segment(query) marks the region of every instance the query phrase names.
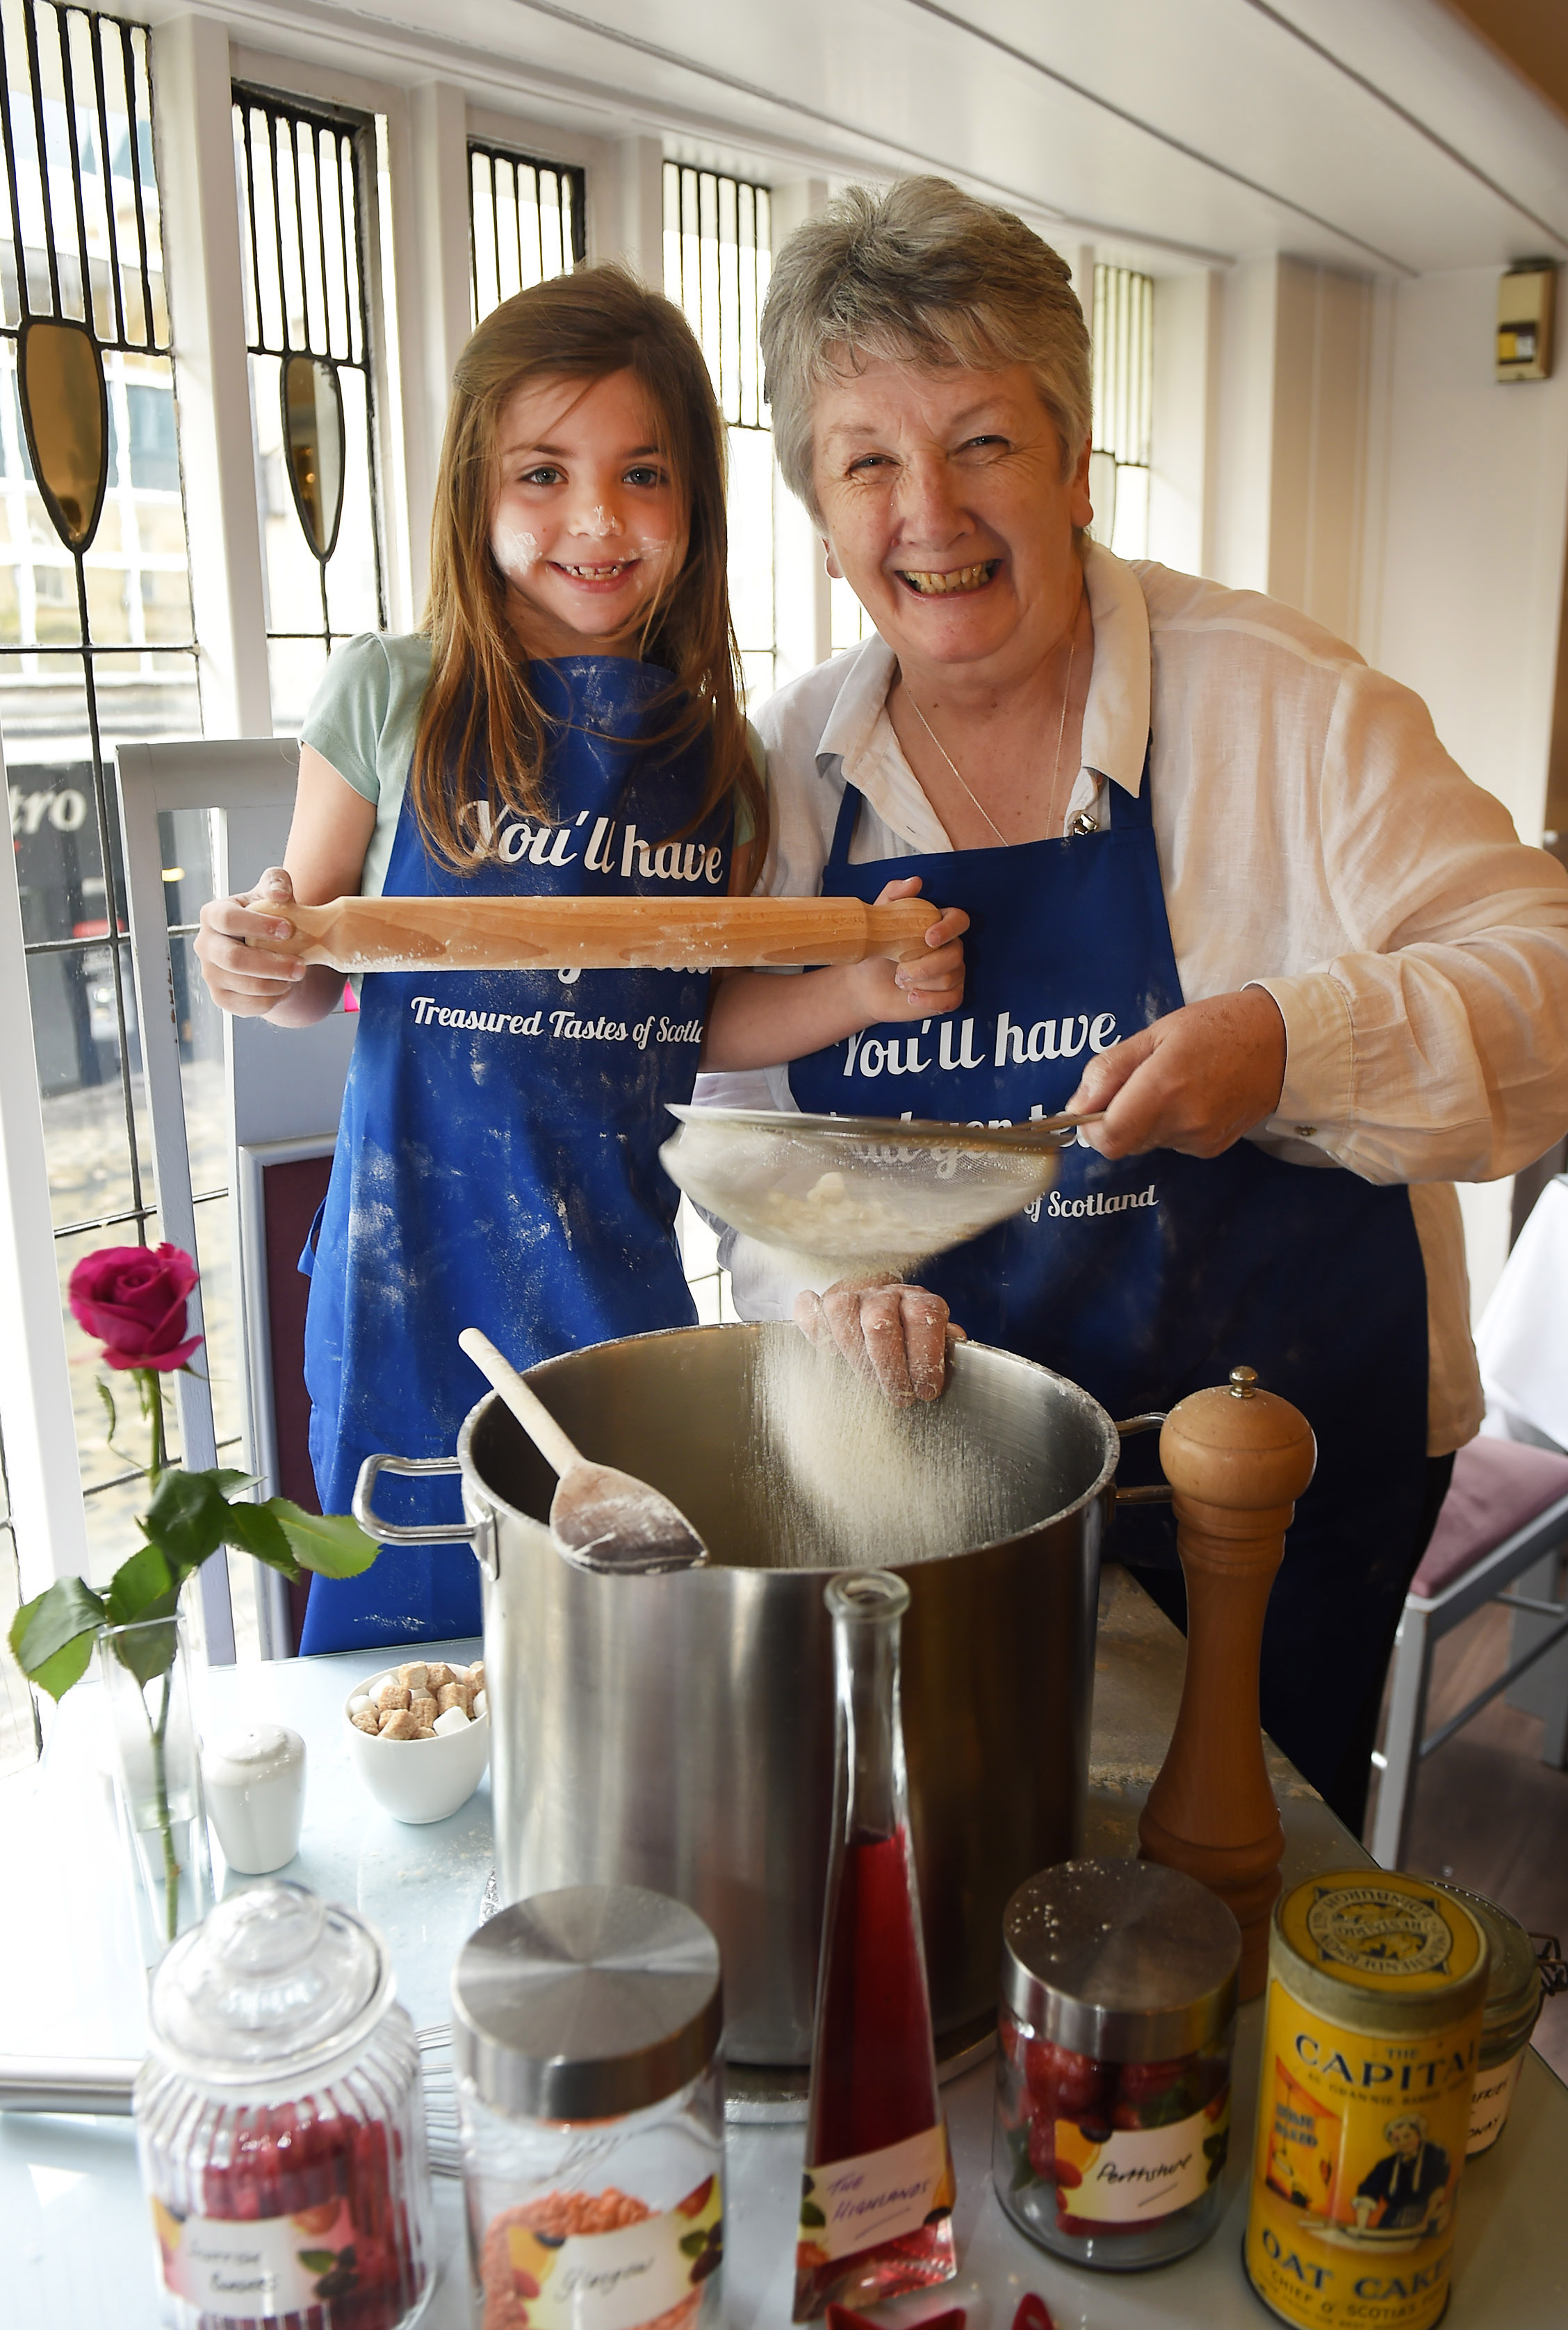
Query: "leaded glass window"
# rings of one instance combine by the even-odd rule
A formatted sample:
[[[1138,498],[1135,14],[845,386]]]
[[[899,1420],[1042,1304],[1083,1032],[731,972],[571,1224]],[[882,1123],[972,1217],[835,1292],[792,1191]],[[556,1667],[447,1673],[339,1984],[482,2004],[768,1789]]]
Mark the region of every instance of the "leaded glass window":
[[[280,733],[298,733],[332,648],[354,633],[385,629],[386,605],[379,526],[374,380],[368,292],[366,176],[373,159],[373,125],[365,119],[236,84],[233,124],[240,199],[243,282],[265,574],[269,658],[274,725]]]

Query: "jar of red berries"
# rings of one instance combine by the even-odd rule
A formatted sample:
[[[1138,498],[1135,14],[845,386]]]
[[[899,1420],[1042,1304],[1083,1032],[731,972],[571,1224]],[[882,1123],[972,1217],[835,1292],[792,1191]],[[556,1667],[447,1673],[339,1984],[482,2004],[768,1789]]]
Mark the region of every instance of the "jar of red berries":
[[[1088,1860],[1062,1863],[1030,1880],[1013,1895],[1005,1914],[998,2086],[993,2153],[993,2177],[1004,2208],[1028,2238],[1074,2263],[1120,2270],[1161,2264],[1198,2246],[1214,2228],[1223,2208],[1221,2179],[1229,2141],[1231,2064],[1242,1937],[1233,1915],[1214,1894],[1185,1874],[1148,1861]]]
[[[270,1880],[228,1898],[165,1954],[154,1978],[149,2006],[150,2051],[136,2082],[134,2107],[143,2180],[151,2214],[163,2324],[175,2330],[408,2330],[424,2310],[432,2283],[432,2209],[417,2043],[408,2014],[397,2005],[385,1944],[364,1921],[294,1884]]]

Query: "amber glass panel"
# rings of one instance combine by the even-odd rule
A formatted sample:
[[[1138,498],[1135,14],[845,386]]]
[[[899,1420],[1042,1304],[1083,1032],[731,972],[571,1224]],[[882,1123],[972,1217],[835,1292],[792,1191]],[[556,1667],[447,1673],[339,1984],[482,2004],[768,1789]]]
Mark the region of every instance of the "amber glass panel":
[[[101,354],[87,328],[68,321],[32,318],[22,328],[19,353],[19,381],[24,418],[35,476],[55,529],[71,551],[82,552],[90,544],[97,526],[107,481],[108,456],[107,395]]]
[[[316,559],[326,563],[335,545],[343,503],[345,464],[345,422],[336,368],[324,358],[295,354],[285,361],[281,373],[283,419],[287,465],[299,520]]]

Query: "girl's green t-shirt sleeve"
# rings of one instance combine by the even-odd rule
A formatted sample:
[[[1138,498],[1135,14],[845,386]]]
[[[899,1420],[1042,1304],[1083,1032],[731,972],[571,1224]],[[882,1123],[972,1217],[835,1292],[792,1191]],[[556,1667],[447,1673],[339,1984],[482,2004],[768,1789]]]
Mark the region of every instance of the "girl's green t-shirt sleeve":
[[[383,637],[371,634],[354,638],[333,654],[313,700],[302,729],[302,741],[319,753],[354,791],[369,800],[379,801],[381,791],[380,747],[394,693],[393,677]]]

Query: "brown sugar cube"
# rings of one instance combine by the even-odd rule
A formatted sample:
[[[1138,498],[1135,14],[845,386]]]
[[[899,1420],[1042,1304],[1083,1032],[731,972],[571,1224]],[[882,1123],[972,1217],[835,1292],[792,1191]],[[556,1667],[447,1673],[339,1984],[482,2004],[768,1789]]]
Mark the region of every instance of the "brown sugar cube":
[[[467,1715],[471,1711],[472,1691],[466,1681],[455,1681],[442,1686],[437,1693],[439,1711],[445,1712],[451,1708],[458,1707]]]
[[[351,1717],[352,1726],[370,1734],[377,1734],[380,1729],[381,1718],[373,1708],[365,1708]]]
[[[417,1691],[412,1693],[411,1710],[420,1723],[428,1726],[433,1723],[435,1717],[439,1710],[438,1700],[427,1691]]]
[[[428,1666],[423,1661],[401,1664],[398,1670],[398,1678],[415,1695],[425,1687],[428,1680]]]
[[[380,1729],[380,1737],[401,1740],[418,1738],[420,1727],[409,1709],[390,1710],[383,1715]]]
[[[473,1662],[468,1672],[468,1679],[477,1691],[485,1689],[485,1668],[483,1659]]]
[[[420,1739],[430,1739],[438,1736],[430,1725],[421,1725],[418,1730],[413,1736]]]
[[[389,1679],[382,1683],[373,1693],[374,1703],[383,1712],[405,1710],[410,1707],[411,1695],[408,1687],[398,1681]]]
[[[455,1671],[445,1662],[432,1662],[427,1665],[426,1681],[428,1689],[438,1693],[440,1688],[452,1682],[455,1679]]]

